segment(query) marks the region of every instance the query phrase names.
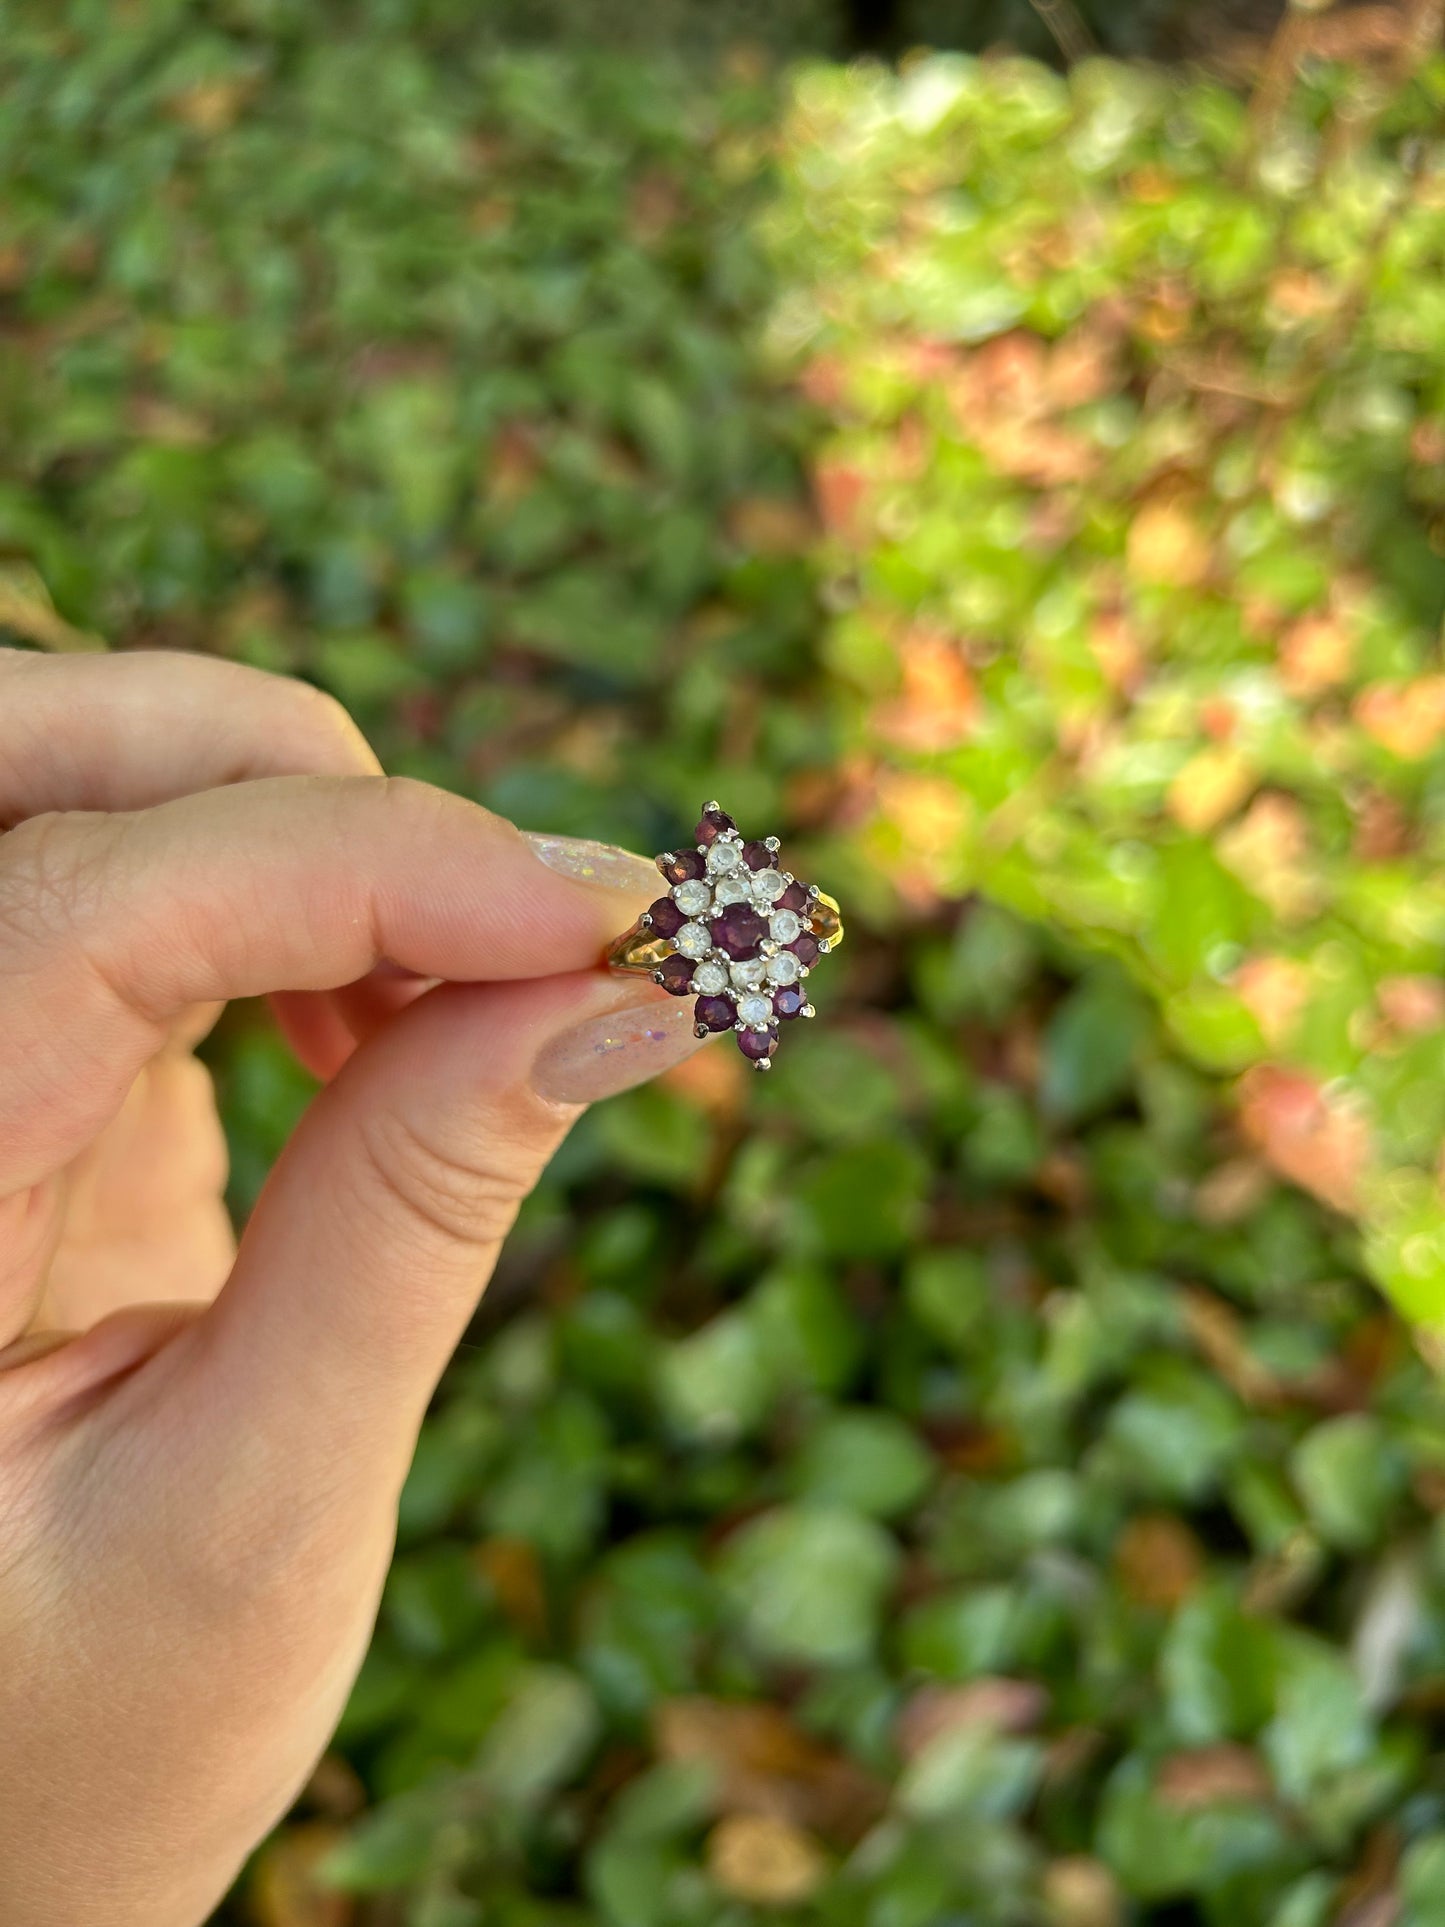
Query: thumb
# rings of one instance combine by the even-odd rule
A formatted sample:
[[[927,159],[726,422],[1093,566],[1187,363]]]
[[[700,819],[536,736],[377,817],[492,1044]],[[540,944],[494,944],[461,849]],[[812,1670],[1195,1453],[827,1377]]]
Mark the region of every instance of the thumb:
[[[187,1377],[208,1411],[205,1431],[220,1441],[264,1429],[268,1444],[304,1457],[319,1442],[333,1465],[339,1448],[401,1478],[435,1383],[472,1314],[518,1206],[585,1103],[645,1080],[698,1049],[690,1002],[591,972],[516,984],[439,986],[361,1047],[313,1105],[276,1167],[247,1228],[231,1281],[192,1335],[198,1349]]]

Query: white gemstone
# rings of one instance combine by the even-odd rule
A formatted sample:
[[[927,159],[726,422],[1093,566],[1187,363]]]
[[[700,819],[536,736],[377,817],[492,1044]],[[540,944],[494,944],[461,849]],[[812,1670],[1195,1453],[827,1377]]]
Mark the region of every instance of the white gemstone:
[[[760,958],[730,964],[730,975],[732,983],[740,989],[749,989],[759,987],[764,979],[764,963]]]
[[[726,967],[714,961],[706,961],[699,964],[693,976],[693,989],[701,994],[714,995],[722,992],[728,987],[729,977]]]
[[[771,1020],[773,1013],[771,1001],[766,997],[754,994],[742,997],[738,1002],[738,1015],[742,1022],[750,1026],[759,1027],[766,1026]]]
[[[705,957],[712,946],[711,934],[707,926],[693,921],[681,926],[674,939],[675,950],[689,959],[700,959]]]
[[[718,875],[723,875],[737,870],[742,861],[740,848],[737,843],[720,838],[710,846],[706,859],[706,865],[709,872]]]
[[[773,939],[780,943],[787,944],[792,942],[801,934],[802,928],[801,920],[794,911],[785,908],[774,911],[770,920],[770,933]]]
[[[674,902],[688,917],[706,913],[711,908],[712,900],[711,892],[707,883],[699,879],[689,879],[676,885],[672,893]]]
[[[756,873],[752,880],[752,890],[755,901],[765,906],[775,903],[785,892],[787,885],[779,871],[769,868]]]
[[[801,967],[798,957],[789,951],[781,951],[767,961],[766,974],[769,981],[779,985],[789,985],[798,981]]]
[[[736,873],[719,877],[714,888],[714,900],[719,909],[737,903],[745,903],[751,901],[751,893],[748,883]]]

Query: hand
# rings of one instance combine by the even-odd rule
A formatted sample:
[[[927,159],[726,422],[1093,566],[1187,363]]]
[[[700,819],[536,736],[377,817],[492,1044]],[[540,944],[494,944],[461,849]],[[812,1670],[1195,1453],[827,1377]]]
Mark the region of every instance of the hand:
[[[152,655],[54,660],[0,650],[0,1102],[0,1918],[10,1927],[197,1927],[302,1785],[334,1726],[365,1648],[390,1554],[396,1499],[429,1396],[484,1287],[514,1210],[585,1101],[639,1080],[694,1049],[689,1006],[596,970],[601,949],[657,889],[651,865],[595,846],[528,838],[470,803],[419,784],[387,780],[344,712],[313,690],[205,659]],[[264,994],[325,1089],[300,1125],[235,1251],[222,1202],[225,1150],[205,1074],[190,1052],[226,997]]]

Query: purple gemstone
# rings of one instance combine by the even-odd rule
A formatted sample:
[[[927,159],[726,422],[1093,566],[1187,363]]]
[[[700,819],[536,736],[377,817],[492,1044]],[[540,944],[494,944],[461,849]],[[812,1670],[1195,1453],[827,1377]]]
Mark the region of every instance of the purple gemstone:
[[[654,902],[649,909],[652,929],[661,937],[671,938],[687,919],[672,899],[665,897]]]
[[[798,986],[787,986],[777,990],[773,997],[773,1006],[778,1017],[784,1019],[793,1019],[800,1016],[806,1004],[807,999],[804,990]]]
[[[778,902],[778,907],[786,908],[800,913],[807,907],[809,900],[806,885],[796,880],[788,885]]]
[[[777,853],[769,848],[765,842],[760,840],[752,840],[744,843],[742,850],[743,860],[749,870],[757,872],[777,865]]]
[[[803,965],[811,967],[817,960],[821,953],[818,940],[809,933],[804,933],[788,946]]]
[[[739,1047],[743,1054],[751,1059],[762,1059],[772,1057],[777,1047],[777,1036],[773,1030],[761,1031],[744,1030],[737,1033]]]
[[[696,850],[684,850],[673,855],[665,865],[661,865],[662,873],[670,884],[703,877],[705,873],[704,857]]]
[[[696,828],[696,837],[699,844],[711,844],[723,832],[736,829],[736,824],[730,816],[718,809],[711,809],[704,812]]]
[[[736,1014],[735,1007],[728,998],[720,996],[703,996],[698,998],[695,1008],[696,1021],[710,1031],[719,1032],[731,1029],[734,1025]]]
[[[672,995],[683,996],[690,993],[694,964],[683,956],[674,954],[664,959],[658,969],[657,975],[664,988]]]
[[[755,956],[768,932],[768,926],[757,912],[746,904],[735,904],[727,907],[710,925],[715,943],[735,960],[744,960]]]

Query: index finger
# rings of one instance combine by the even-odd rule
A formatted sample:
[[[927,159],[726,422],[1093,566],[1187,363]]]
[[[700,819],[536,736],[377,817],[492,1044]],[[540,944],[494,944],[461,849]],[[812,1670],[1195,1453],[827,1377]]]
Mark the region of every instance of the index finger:
[[[67,1162],[109,1118],[176,1013],[187,1006],[283,990],[329,990],[356,981],[383,958],[424,977],[476,982],[558,974],[594,966],[605,944],[657,890],[656,870],[641,858],[599,852],[590,877],[562,875],[514,826],[459,797],[403,778],[272,778],[207,792],[134,813],[34,818],[0,840],[0,1039],[0,1195],[37,1182]]]

